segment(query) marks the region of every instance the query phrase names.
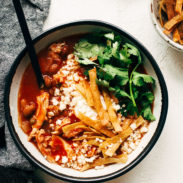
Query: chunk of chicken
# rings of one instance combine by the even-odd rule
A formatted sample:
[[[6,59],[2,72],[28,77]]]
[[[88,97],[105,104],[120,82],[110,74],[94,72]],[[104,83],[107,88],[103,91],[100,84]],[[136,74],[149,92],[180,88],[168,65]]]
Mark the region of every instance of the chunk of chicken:
[[[36,131],[41,127],[46,117],[48,105],[49,105],[49,94],[47,92],[43,92],[40,96],[37,96],[37,103],[38,105],[35,116],[35,121],[36,121],[32,126],[32,130],[29,136],[29,140],[34,136],[35,136]]]

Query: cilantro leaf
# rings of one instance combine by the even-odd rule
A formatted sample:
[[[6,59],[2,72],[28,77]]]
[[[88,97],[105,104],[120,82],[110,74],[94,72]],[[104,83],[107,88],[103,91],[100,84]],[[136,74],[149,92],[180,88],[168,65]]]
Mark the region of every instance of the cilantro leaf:
[[[115,95],[120,98],[122,97],[126,97],[130,99],[131,99],[130,95],[125,91],[120,89],[121,90],[116,90]]]
[[[130,56],[127,49],[125,48],[124,48],[120,50],[119,57],[120,60],[123,61],[124,64],[128,67],[132,62],[133,61],[129,58]]]
[[[104,48],[105,47],[101,44],[93,44],[84,39],[81,39],[79,43],[75,44],[75,48],[74,46],[75,51],[74,54],[79,58],[80,58],[84,59],[93,57],[97,56],[101,53],[103,52]]]
[[[109,82],[105,80],[97,79],[96,78],[96,83],[101,86],[108,88],[110,87],[109,84]]]
[[[108,81],[110,81],[114,79],[114,77],[111,73],[106,71],[104,68],[100,67],[101,68],[97,70],[97,72],[98,78]]]
[[[112,66],[108,64],[106,64],[103,68],[103,70],[107,73],[109,74],[107,75],[111,75],[112,80],[113,79],[117,76],[121,86],[126,85],[129,80],[128,75],[128,70],[126,69],[122,69]]]
[[[149,83],[154,84],[155,82],[155,81],[152,76],[146,74],[142,74],[137,72],[134,72],[133,75],[132,81],[134,85],[138,86],[142,86],[146,83]]]
[[[103,50],[104,51],[100,53],[99,56],[100,57],[105,60],[110,60],[110,59],[112,56],[112,50],[110,46],[108,46]]]
[[[153,104],[152,103],[154,100],[154,96],[152,92],[148,91],[148,92],[143,93],[140,98],[142,101],[143,99],[149,103],[149,104]],[[145,98],[146,99],[144,99],[144,98]]]
[[[141,58],[139,50],[134,46],[128,43],[127,42],[124,46],[124,48],[126,48],[129,54],[135,56],[139,57],[138,58],[138,63],[141,63]]]
[[[142,111],[142,113],[143,117],[147,120],[152,121],[156,120],[156,119],[152,113],[150,104],[149,106],[145,107]]]
[[[120,43],[116,41],[116,43],[115,41],[112,45],[112,55],[117,59],[119,59],[119,51]]]

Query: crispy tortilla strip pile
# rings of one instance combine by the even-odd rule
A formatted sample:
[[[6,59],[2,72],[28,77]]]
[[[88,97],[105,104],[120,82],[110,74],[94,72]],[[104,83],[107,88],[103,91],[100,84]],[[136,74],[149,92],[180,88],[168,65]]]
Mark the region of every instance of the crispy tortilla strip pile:
[[[79,171],[84,171],[88,169],[94,168],[95,167],[104,165],[108,164],[117,163],[126,163],[128,158],[126,154],[122,154],[117,156],[110,158],[112,157],[107,157],[98,159],[96,160],[91,164],[87,164]]]
[[[93,98],[95,106],[94,104],[94,106],[99,116],[101,123],[103,126],[107,125],[109,121],[109,117],[108,114],[103,107],[102,103],[101,102],[100,96],[100,92],[98,88],[98,86],[96,82],[97,77],[96,68],[93,69],[89,71],[90,85]]]
[[[164,33],[168,35],[171,33],[172,33],[173,39],[174,42],[178,42],[181,44],[183,44],[183,13],[182,8],[183,10],[183,0],[161,0],[159,4],[159,11],[160,21],[161,25],[165,28]],[[168,20],[166,23],[163,23],[162,16],[162,11],[163,11],[167,14]]]
[[[113,137],[108,139],[102,143],[101,142],[100,148],[104,154],[105,155],[109,156],[113,156],[116,151],[122,143],[123,142],[133,133],[133,130],[130,126],[128,127],[120,133],[117,135]],[[132,122],[135,124],[136,128],[137,128],[145,123],[145,121],[141,115],[140,117],[139,117],[135,120]]]
[[[81,171],[82,171],[98,166],[115,163],[126,163],[127,159],[127,155],[125,154],[116,155],[116,151],[118,150],[120,146],[134,131],[137,128],[144,124],[145,121],[142,116],[137,118],[133,117],[124,119],[122,123],[120,118],[117,113],[112,104],[112,99],[117,102],[115,96],[111,97],[108,90],[101,88],[101,92],[100,91],[96,82],[97,76],[96,68],[89,70],[89,75],[90,83],[85,80],[81,81],[80,83],[76,85],[77,90],[81,93],[86,100],[89,106],[94,108],[98,115],[98,119],[94,120],[87,116],[81,112],[75,114],[80,121],[72,124],[67,125],[62,128],[63,134],[67,137],[73,137],[75,136],[73,132],[78,130],[84,134],[79,137],[73,138],[74,142],[86,140],[85,144],[97,146],[102,153],[104,158],[97,158],[94,162],[90,163],[86,163],[83,167]],[[104,108],[101,101],[101,93],[103,97],[106,107],[106,111]],[[131,124],[136,127],[131,128]]]
[[[100,123],[101,122],[97,120],[93,120],[83,114],[84,113],[78,112],[80,113],[76,114],[76,117],[79,119],[85,124],[91,127],[105,135],[109,137],[113,137],[115,134],[110,130],[109,130],[104,126]]]
[[[111,127],[111,124],[112,122],[112,127],[114,128],[115,132],[119,132],[122,131],[122,127],[120,125],[120,121],[118,118],[116,111],[113,106],[112,103],[111,98],[112,98],[116,101],[116,99],[113,95],[113,97],[111,97],[108,92],[104,89],[102,89],[102,93],[107,110],[105,110],[102,104],[101,99],[101,95],[98,86],[96,82],[97,77],[96,68],[89,70],[90,85],[86,80],[82,80],[79,84],[76,84],[76,88],[83,96],[86,100],[89,106],[95,108],[96,112],[98,113],[99,119],[98,123],[101,123],[101,125]],[[108,136],[105,132],[103,133]],[[109,121],[111,122],[110,124]]]

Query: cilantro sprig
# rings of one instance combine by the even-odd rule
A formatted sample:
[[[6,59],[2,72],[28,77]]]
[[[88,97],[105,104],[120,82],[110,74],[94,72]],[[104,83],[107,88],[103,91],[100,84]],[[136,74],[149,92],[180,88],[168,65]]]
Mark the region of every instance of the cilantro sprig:
[[[86,67],[85,75],[88,75],[88,70],[94,67],[98,68],[97,69],[97,84],[104,87],[108,88],[108,90],[113,92],[119,100],[121,102],[121,106],[127,106],[121,108],[121,113],[124,115],[135,115],[133,114],[142,115],[146,119],[150,121],[156,120],[151,110],[151,107],[154,100],[154,96],[152,92],[152,88],[150,85],[155,86],[155,81],[152,76],[142,73],[137,72],[138,68],[142,63],[142,58],[139,50],[133,45],[129,43],[125,43],[120,36],[113,33],[100,33],[98,34],[90,34],[81,40],[75,45],[75,49],[74,53],[79,63]],[[96,58],[96,60],[92,62],[91,58]]]

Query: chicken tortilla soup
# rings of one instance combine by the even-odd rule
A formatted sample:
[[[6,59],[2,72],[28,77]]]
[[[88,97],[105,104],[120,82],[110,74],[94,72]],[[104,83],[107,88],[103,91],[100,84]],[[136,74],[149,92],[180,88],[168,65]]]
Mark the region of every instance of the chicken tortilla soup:
[[[34,144],[47,161],[58,164],[63,167],[71,168],[80,171],[84,171],[92,168],[99,169],[110,164],[119,163],[125,164],[128,159],[128,155],[134,151],[146,133],[148,133],[149,123],[155,120],[153,113],[153,106],[154,98],[153,89],[155,86],[155,81],[152,76],[148,75],[143,66],[143,60],[140,52],[135,46],[124,41],[120,36],[113,33],[96,33],[67,37],[57,42],[53,43],[39,53],[38,57],[45,84],[44,88],[39,89],[34,72],[31,65],[28,66],[23,75],[19,91],[18,103],[19,117],[19,124],[21,128],[28,136],[28,140]]]

